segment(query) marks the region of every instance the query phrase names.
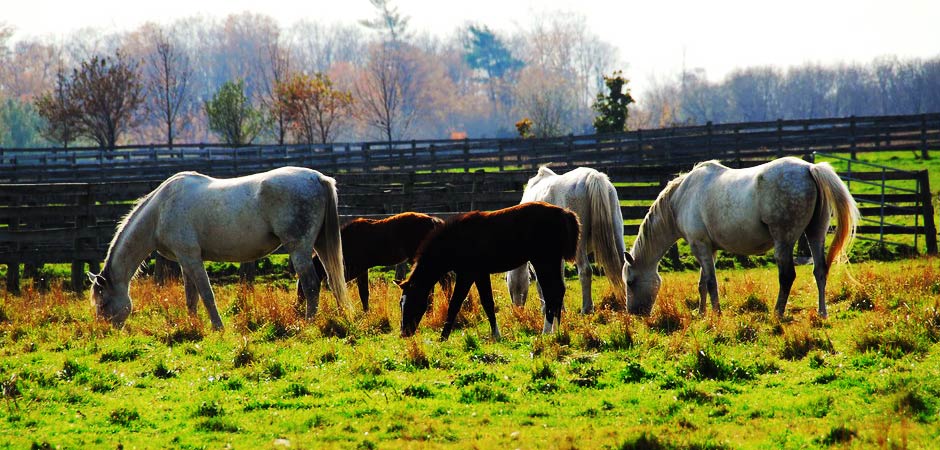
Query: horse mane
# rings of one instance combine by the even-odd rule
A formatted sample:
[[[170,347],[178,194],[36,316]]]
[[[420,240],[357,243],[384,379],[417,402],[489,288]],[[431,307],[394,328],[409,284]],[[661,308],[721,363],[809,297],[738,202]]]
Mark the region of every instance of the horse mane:
[[[101,275],[104,279],[110,281],[110,262],[112,250],[123,237],[127,226],[131,219],[140,211],[149,204],[149,201],[153,198],[155,193],[160,189],[158,188],[137,199],[130,211],[126,214],[117,222],[116,231],[109,244],[105,259],[106,264],[102,270]],[[136,277],[141,272],[142,266],[133,274],[132,279]],[[163,182],[160,187],[164,186]]]
[[[668,182],[666,186],[659,194],[651,206],[642,222],[631,252],[635,258],[639,254],[647,255],[657,251],[654,247],[653,236],[672,235],[676,227],[676,218],[670,201],[673,194],[688,174],[680,174],[680,175]],[[713,160],[695,164],[695,169],[704,164],[713,163]]]
[[[537,174],[529,179],[526,185],[527,189],[532,187],[540,182],[544,178],[558,175],[553,171],[546,165],[543,165],[539,167]]]

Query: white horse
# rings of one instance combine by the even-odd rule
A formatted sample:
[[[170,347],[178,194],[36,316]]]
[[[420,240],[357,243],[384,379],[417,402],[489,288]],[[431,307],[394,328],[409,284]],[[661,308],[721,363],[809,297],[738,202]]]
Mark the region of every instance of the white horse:
[[[628,311],[635,314],[649,314],[662,282],[657,270],[660,259],[679,237],[685,238],[701,267],[699,287],[701,315],[705,313],[706,295],[710,296],[713,310],[720,313],[715,266],[715,252],[719,249],[742,255],[762,254],[773,247],[778,268],[779,290],[774,312],[782,317],[795,276],[792,249],[800,236],[805,234],[812,254],[818,293],[818,313],[826,318],[825,288],[829,267],[850,245],[860,213],[851,194],[828,163],[812,164],[793,157],[785,157],[759,166],[743,169],[731,169],[714,160],[697,164],[692,171],[671,181],[654,202],[642,223],[623,270],[623,277],[628,289]],[[827,257],[825,253],[825,240],[833,212],[838,223]]]
[[[143,260],[155,250],[181,265],[187,306],[191,315],[196,313],[198,297],[202,298],[214,329],[221,329],[222,325],[203,261],[247,262],[263,257],[283,244],[299,276],[299,283],[307,298],[306,314],[309,319],[316,312],[319,283],[310,255],[316,250],[326,268],[331,287],[341,308],[349,310],[344,273],[335,181],[314,170],[296,167],[284,167],[266,172],[232,179],[216,179],[194,172],[181,172],[170,177],[153,191],[137,201],[130,213],[122,219],[112,240],[100,274],[88,274],[93,286],[91,296],[98,316],[107,319],[116,327],[121,327],[132,311],[128,285]]]
[[[528,181],[521,203],[541,201],[572,210],[577,215],[581,223],[581,237],[576,259],[576,264],[582,290],[582,313],[587,314],[593,312],[593,303],[591,293],[592,272],[588,255],[593,252],[597,261],[603,268],[619,300],[626,301],[626,293],[621,274],[624,263],[625,246],[623,232],[624,226],[616,189],[605,174],[590,168],[577,168],[559,176],[543,165],[536,175]],[[517,306],[524,306],[532,273],[526,264],[507,273],[507,283],[513,303]],[[540,285],[538,291],[544,308],[544,298]]]

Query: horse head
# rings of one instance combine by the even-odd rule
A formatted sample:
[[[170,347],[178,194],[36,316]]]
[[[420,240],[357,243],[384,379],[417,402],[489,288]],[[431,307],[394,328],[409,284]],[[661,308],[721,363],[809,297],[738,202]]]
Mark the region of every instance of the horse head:
[[[90,272],[87,274],[92,285],[91,292],[91,299],[95,309],[96,316],[109,321],[116,328],[121,328],[131,313],[132,307],[130,298],[128,294],[127,290],[115,289],[109,277],[103,274],[94,274]]]
[[[430,288],[417,286],[409,280],[398,283],[403,292],[400,300],[401,316],[401,337],[410,337],[415,333],[419,324],[429,307],[430,303]]]
[[[507,272],[506,277],[508,289],[513,304],[518,307],[523,307],[526,303],[528,291],[532,275],[530,266],[528,263],[511,271]]]
[[[622,277],[627,287],[627,309],[630,314],[649,315],[658,294],[661,284],[661,278],[654,265],[652,269],[644,269],[636,264],[636,262],[630,253],[625,253],[626,262],[623,267]]]

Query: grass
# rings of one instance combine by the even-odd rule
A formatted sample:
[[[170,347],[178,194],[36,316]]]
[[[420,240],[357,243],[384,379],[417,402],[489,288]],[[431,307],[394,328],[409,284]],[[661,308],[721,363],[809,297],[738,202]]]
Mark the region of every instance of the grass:
[[[815,287],[810,267],[800,266],[785,318],[777,320],[767,308],[777,291],[774,268],[718,271],[724,316],[697,314],[697,272],[668,273],[652,317],[644,320],[605,310],[589,316],[577,314],[579,283],[569,280],[562,332],[542,337],[537,301],[515,311],[499,275],[493,279],[503,340],[493,342],[474,290],[461,315],[462,325],[446,343],[438,340],[446,306],[439,293],[416,338],[398,338],[397,288],[380,277],[373,283],[372,310],[350,321],[340,319],[327,293],[319,315],[311,324],[296,315],[292,290],[285,283],[215,286],[226,330],[212,333],[200,307],[200,318],[187,317],[181,285],[157,286],[145,277],[131,284],[136,309],[123,331],[92,320],[87,300],[55,289],[42,291],[27,282],[20,297],[0,292],[0,377],[4,390],[0,429],[0,447],[221,447],[230,443],[266,448],[287,443],[296,448],[424,448],[476,446],[482,448],[724,448],[929,447],[940,438],[940,314],[940,270],[936,259],[869,262],[834,269],[829,284],[829,320],[815,315]],[[606,279],[595,279],[597,297],[608,289]]]

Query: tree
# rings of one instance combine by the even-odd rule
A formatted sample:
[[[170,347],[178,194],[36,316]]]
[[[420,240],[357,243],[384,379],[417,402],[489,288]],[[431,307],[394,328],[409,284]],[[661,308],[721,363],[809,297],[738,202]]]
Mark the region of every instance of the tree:
[[[353,100],[351,92],[335,89],[329,77],[318,72],[313,77],[303,74],[295,75],[286,82],[277,84],[276,91],[278,100],[277,109],[284,113],[288,126],[299,139],[307,143],[328,143],[332,141],[343,126],[347,124],[351,116]]]
[[[158,27],[151,35],[153,46],[148,56],[146,65],[148,98],[149,102],[148,108],[152,115],[161,123],[165,130],[165,136],[167,144],[172,147],[179,130],[183,125],[181,121],[184,111],[190,100],[191,90],[191,82],[193,71],[189,58],[179,45],[173,41],[164,29]]]
[[[559,136],[571,132],[577,107],[576,93],[571,85],[563,75],[540,67],[531,65],[522,70],[514,91],[516,101],[517,117],[528,117],[532,122],[532,134],[536,137],[548,137]]]
[[[66,148],[82,133],[81,129],[82,125],[80,118],[81,112],[75,104],[72,97],[72,80],[61,70],[57,75],[53,91],[42,94],[33,102],[40,117],[45,120],[39,125],[39,133],[49,141],[60,144]]]
[[[628,80],[623,77],[622,72],[617,70],[610,77],[604,76],[605,84],[609,90],[609,94],[598,93],[597,98],[592,107],[598,114],[594,119],[593,123],[595,130],[599,133],[613,133],[625,131],[628,114],[628,106],[635,102],[626,86]]]
[[[102,148],[114,149],[119,136],[135,124],[137,110],[144,101],[143,88],[137,70],[137,64],[124,57],[118,50],[113,56],[93,56],[90,60],[82,61],[80,68],[73,71],[69,94],[70,102],[79,113],[80,132],[94,141]]]
[[[224,83],[213,97],[205,103],[205,110],[208,117],[209,129],[219,135],[225,143],[238,146],[250,144],[266,126],[266,119],[263,111],[251,105],[244,91],[244,84],[242,80]]]
[[[370,20],[361,20],[360,24],[368,28],[376,31],[384,35],[385,42],[399,43],[408,40],[409,34],[407,26],[410,18],[399,13],[397,7],[392,6],[390,0],[370,0],[370,2],[378,11],[378,17]]]
[[[481,76],[476,77],[476,81],[485,84],[487,92],[487,96],[493,107],[494,115],[500,116],[501,109],[505,110],[511,105],[510,90],[514,76],[519,70],[525,66],[524,62],[514,57],[505,43],[488,27],[471,25],[467,29],[463,44],[463,58],[465,63]],[[506,104],[506,108],[500,107]]]
[[[36,134],[42,120],[33,106],[11,98],[4,101],[0,105],[0,146],[18,148],[42,146],[42,139]]]
[[[385,140],[389,141],[406,136],[424,105],[424,96],[419,91],[422,84],[419,79],[424,73],[420,66],[416,49],[406,45],[397,45],[389,43],[380,43],[373,46],[368,63],[361,72],[354,87],[358,106],[357,115],[366,125],[379,133]]]

